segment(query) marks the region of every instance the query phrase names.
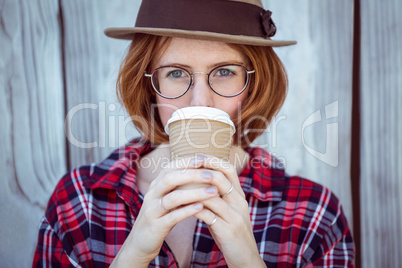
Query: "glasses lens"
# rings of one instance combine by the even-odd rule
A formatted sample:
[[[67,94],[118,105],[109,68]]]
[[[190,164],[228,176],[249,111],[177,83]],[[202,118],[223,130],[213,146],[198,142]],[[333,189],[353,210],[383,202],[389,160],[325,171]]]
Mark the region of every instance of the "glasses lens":
[[[161,95],[168,98],[173,98],[178,97],[185,93],[189,86],[191,82],[191,78],[189,73],[185,70],[178,67],[162,67],[154,71],[152,75],[152,83],[155,90]]]
[[[228,96],[228,97],[236,95],[242,91],[246,86],[248,82],[248,75],[247,71],[244,67],[236,65],[223,65],[225,66],[220,66],[212,70],[209,76],[209,82],[212,89],[217,93],[223,96]]]

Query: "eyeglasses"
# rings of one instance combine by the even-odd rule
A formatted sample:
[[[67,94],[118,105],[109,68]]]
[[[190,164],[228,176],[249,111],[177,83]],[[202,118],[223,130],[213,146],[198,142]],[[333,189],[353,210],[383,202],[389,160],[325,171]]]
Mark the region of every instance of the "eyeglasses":
[[[152,85],[157,94],[166,99],[175,99],[184,95],[190,88],[194,82],[193,76],[196,74],[200,74],[207,75],[208,83],[209,87],[217,94],[224,97],[234,97],[242,93],[249,83],[249,75],[256,72],[255,70],[249,71],[243,66],[234,64],[224,65],[216,67],[208,73],[202,72],[195,72],[191,73],[183,68],[175,66],[163,66],[156,69],[150,74],[145,74],[146,77],[150,77]]]

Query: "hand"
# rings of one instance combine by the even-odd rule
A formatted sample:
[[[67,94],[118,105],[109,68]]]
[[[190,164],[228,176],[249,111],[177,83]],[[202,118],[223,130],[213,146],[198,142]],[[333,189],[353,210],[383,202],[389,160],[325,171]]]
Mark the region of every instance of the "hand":
[[[203,209],[203,205],[200,201],[205,201],[212,198],[218,194],[217,188],[210,185],[212,180],[211,170],[199,169],[202,165],[202,161],[195,159],[187,161],[175,161],[170,164],[170,168],[162,170],[156,179],[152,182],[148,191],[144,197],[144,201],[139,214],[129,235],[112,264],[116,266],[122,267],[131,263],[136,263],[137,267],[148,267],[149,262],[153,260],[159,253],[164,240],[174,226],[178,223],[189,217],[194,215]],[[200,183],[207,185],[201,188],[180,190],[179,187],[191,183]]]
[[[253,233],[248,208],[248,203],[245,198],[245,195],[240,185],[236,170],[230,163],[212,156],[207,156],[203,162],[203,167],[212,170],[212,179],[211,183],[217,187],[220,195],[213,198],[202,201],[204,208],[198,213],[195,216],[209,225],[209,229],[216,243],[222,252],[229,267],[266,267],[260,256]]]

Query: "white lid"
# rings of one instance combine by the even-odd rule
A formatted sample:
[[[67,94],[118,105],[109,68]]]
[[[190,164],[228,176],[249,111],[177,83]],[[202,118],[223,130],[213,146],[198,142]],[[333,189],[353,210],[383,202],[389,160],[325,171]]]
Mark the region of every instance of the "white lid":
[[[231,120],[229,115],[225,112],[219,109],[210,107],[198,106],[194,106],[192,107],[187,107],[177,110],[173,113],[171,117],[168,121],[165,127],[165,132],[169,135],[169,127],[168,129],[169,124],[179,120],[188,119],[205,119],[217,121],[228,124],[232,127],[234,133],[236,132],[234,124]]]

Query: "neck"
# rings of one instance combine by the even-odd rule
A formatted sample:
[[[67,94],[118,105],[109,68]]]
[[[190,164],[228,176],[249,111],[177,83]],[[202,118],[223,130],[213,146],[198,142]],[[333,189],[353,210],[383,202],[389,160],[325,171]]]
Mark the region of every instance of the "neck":
[[[230,157],[229,161],[236,169],[238,175],[239,175],[247,164],[249,160],[249,154],[242,148],[238,146],[232,146],[230,153]]]

